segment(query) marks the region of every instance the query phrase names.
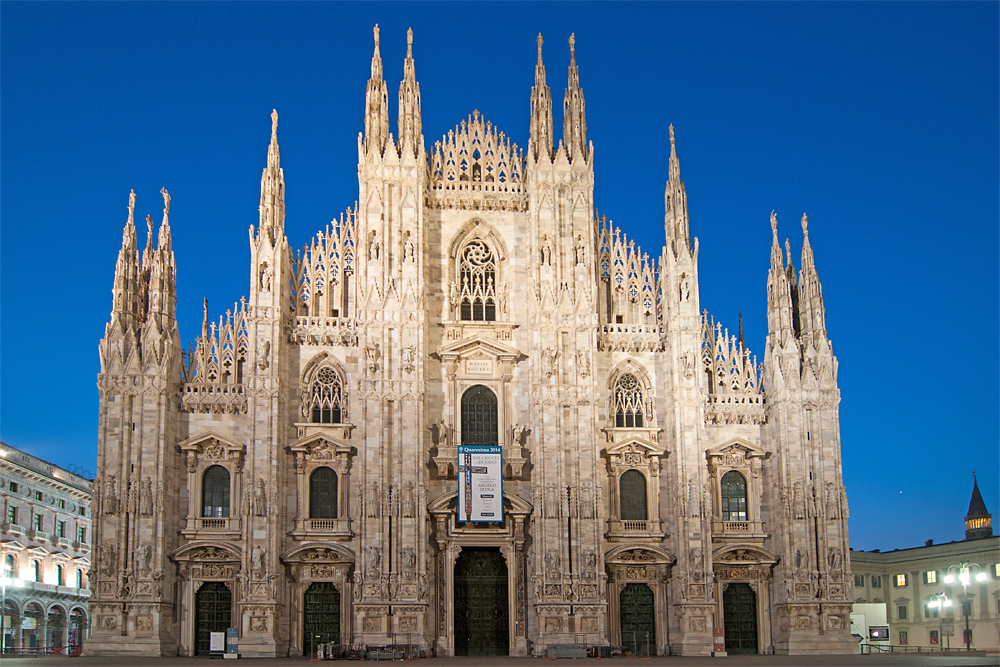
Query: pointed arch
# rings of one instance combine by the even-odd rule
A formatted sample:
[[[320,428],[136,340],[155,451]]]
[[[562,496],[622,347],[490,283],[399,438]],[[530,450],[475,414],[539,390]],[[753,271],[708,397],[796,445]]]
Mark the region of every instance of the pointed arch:
[[[340,424],[348,421],[348,375],[339,360],[325,352],[321,352],[308,361],[303,370],[300,386],[300,416],[305,421],[316,424]]]

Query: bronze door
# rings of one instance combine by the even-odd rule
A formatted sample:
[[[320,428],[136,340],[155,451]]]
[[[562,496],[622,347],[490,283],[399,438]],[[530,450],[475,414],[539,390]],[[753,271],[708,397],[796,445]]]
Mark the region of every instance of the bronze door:
[[[196,655],[209,655],[210,649],[210,632],[225,632],[232,622],[232,595],[230,590],[224,582],[206,582],[197,590],[195,604],[195,643]]]
[[[465,548],[461,553],[455,565],[454,588],[454,610],[455,654],[465,656],[484,655],[509,656],[508,575],[505,561],[498,548]]]
[[[340,594],[332,582],[314,582],[304,594],[303,655],[314,659],[316,644],[321,643],[340,644],[340,609],[341,605]]]
[[[723,605],[725,632],[725,646],[727,653],[742,654],[758,654],[757,635],[757,603],[756,594],[748,583],[730,583],[723,594]]]
[[[646,583],[629,583],[622,589],[619,599],[621,637],[622,647],[625,652],[630,655],[647,657],[656,654],[656,646],[654,600],[653,592]]]

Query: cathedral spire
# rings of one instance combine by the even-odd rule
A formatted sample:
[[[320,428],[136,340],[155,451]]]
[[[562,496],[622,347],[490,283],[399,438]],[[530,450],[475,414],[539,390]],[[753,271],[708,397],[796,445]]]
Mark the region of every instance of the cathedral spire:
[[[545,68],[542,59],[542,49],[543,39],[541,33],[537,36],[538,54],[535,75],[535,82],[531,94],[531,111],[529,151],[535,161],[541,161],[542,155],[550,162],[552,158],[553,137],[552,132],[552,102],[549,88],[546,84]]]
[[[131,325],[135,316],[138,287],[138,277],[139,259],[136,246],[136,230],[134,222],[134,211],[136,196],[133,189],[129,197],[127,222],[123,229],[122,244],[118,257],[116,266],[113,291],[113,298],[112,319],[118,318],[127,326]]]
[[[267,239],[269,243],[273,245],[276,239],[283,237],[285,212],[283,172],[280,166],[280,156],[277,135],[278,113],[272,109],[271,120],[271,136],[267,156],[267,163],[262,173],[260,202],[259,207],[259,232],[261,237]]]
[[[564,130],[563,141],[566,148],[567,156],[571,162],[578,153],[587,160],[588,152],[586,130],[585,107],[584,96],[579,83],[579,73],[575,58],[575,34],[571,34],[569,41],[571,56],[568,77],[568,85],[564,99]]]
[[[387,88],[382,73],[382,64],[379,47],[379,28],[377,24],[373,28],[375,45],[371,66],[371,77],[368,82],[366,94],[365,133],[364,147],[366,152],[376,151],[381,155],[384,151],[385,143],[388,137],[389,132]]]
[[[676,258],[683,253],[690,254],[691,250],[689,231],[689,221],[686,203],[686,193],[684,185],[680,178],[680,168],[676,150],[674,127],[669,124],[670,154],[668,170],[668,179],[665,189],[665,227],[667,243]]]
[[[771,344],[787,342],[794,338],[794,307],[793,303],[794,279],[794,269],[791,265],[791,255],[788,249],[788,265],[786,266],[778,238],[776,213],[772,210],[770,220],[772,232],[771,265],[768,274],[767,290],[768,298],[767,316],[768,322],[768,333]]]
[[[404,144],[409,147],[415,157],[419,156],[422,134],[420,99],[419,85],[416,80],[414,61],[412,53],[413,31],[411,27],[407,31],[407,54],[404,63],[404,78],[400,84],[399,97],[398,130],[400,155],[404,149]]]
[[[171,197],[165,187],[160,191],[164,201],[163,216],[158,235],[157,246],[151,257],[152,261],[143,267],[148,289],[145,315],[147,322],[156,319],[158,324],[163,325],[167,322],[158,320],[161,315],[172,319],[175,313],[176,293],[176,275],[169,222],[169,213]],[[151,220],[149,220],[150,230],[151,237]]]
[[[804,212],[801,221],[804,239],[801,257],[801,268],[798,279],[799,319],[802,337],[815,338],[814,343],[826,338],[825,321],[825,309],[822,296],[822,288],[815,267],[814,258],[808,234],[808,219]]]

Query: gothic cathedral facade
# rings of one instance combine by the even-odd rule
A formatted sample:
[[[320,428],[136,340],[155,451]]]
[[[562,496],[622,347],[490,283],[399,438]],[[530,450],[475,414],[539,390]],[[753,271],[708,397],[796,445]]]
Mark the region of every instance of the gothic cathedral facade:
[[[362,131],[358,141],[359,201],[294,253],[285,236],[284,190],[275,113],[262,181],[259,222],[250,226],[249,293],[216,321],[206,312],[200,336],[185,355],[179,338],[168,194],[155,243],[151,218],[145,250],[137,249],[133,192],[115,274],[112,312],[101,347],[98,477],[95,484],[92,654],[193,655],[207,651],[210,631],[236,627],[243,656],[311,655],[318,642],[352,647],[406,643],[440,655],[541,655],[553,646],[578,643],[618,647],[631,654],[784,653],[845,652],[853,647],[846,500],[841,471],[836,360],[826,333],[822,295],[806,230],[799,271],[779,242],[775,217],[767,290],[768,333],[763,364],[699,307],[698,240],[692,240],[672,125],[665,197],[665,247],[654,261],[595,210],[593,158],[572,39],[561,141],[557,142],[539,35],[528,146],[522,151],[476,111],[430,147],[422,134],[419,88],[409,41],[399,93],[397,137],[392,136],[377,30]],[[495,520],[472,521],[458,509],[473,467],[459,460],[459,448],[486,445],[502,453]]]

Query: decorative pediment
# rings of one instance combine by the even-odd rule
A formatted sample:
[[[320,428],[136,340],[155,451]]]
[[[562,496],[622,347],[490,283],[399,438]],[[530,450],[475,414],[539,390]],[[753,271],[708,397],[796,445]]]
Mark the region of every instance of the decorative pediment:
[[[237,470],[241,470],[246,451],[246,447],[213,432],[208,432],[178,443],[178,447],[187,454],[189,470],[196,466],[198,461],[234,462]]]
[[[766,460],[771,456],[771,452],[739,437],[717,446],[706,450],[706,456],[711,463],[720,463],[724,465],[736,467],[750,465],[753,459]]]
[[[340,456],[354,453],[354,448],[341,440],[324,433],[313,433],[287,446],[289,452],[303,455],[306,460],[313,461],[331,461]]]
[[[714,551],[713,556],[714,562],[733,565],[742,563],[751,564],[763,564],[772,565],[776,564],[779,560],[777,556],[768,550],[758,546],[738,545],[727,545]]]
[[[501,361],[516,362],[526,357],[520,350],[503,342],[477,335],[447,344],[438,349],[434,354],[443,361],[456,361],[468,359],[493,359]]]
[[[608,551],[605,555],[605,564],[627,564],[640,563],[673,565],[677,560],[675,556],[665,549],[653,546],[645,546],[638,548],[631,546],[621,546]]]
[[[620,442],[615,443],[604,450],[604,454],[610,463],[625,466],[643,466],[658,461],[661,457],[665,458],[668,454],[665,449],[654,442],[639,436],[632,436]]]
[[[170,557],[174,562],[238,562],[242,560],[242,553],[238,546],[230,544],[223,545],[213,542],[198,541],[187,544],[177,549]]]
[[[355,553],[347,547],[337,544],[325,543],[321,545],[314,542],[300,545],[293,548],[280,556],[281,561],[287,564],[296,563],[354,563],[356,559]]]

